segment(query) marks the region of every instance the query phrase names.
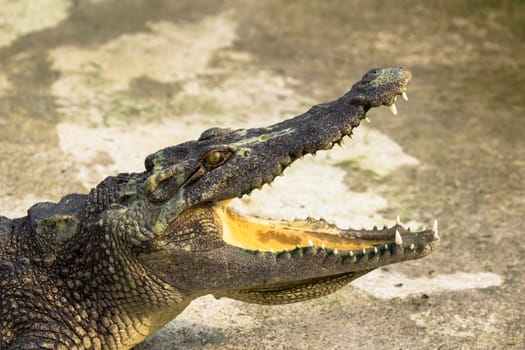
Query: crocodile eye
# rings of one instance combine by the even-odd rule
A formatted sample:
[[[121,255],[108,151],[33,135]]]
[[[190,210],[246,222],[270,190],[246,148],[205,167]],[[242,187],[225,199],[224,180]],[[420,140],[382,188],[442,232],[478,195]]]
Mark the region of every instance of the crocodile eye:
[[[207,164],[211,165],[215,165],[219,164],[222,160],[223,159],[223,155],[222,152],[213,152],[207,156],[206,160]]]
[[[230,158],[230,154],[231,156],[230,152],[224,151],[213,151],[207,155],[204,160],[204,164],[207,168],[211,168],[216,167],[220,165]]]

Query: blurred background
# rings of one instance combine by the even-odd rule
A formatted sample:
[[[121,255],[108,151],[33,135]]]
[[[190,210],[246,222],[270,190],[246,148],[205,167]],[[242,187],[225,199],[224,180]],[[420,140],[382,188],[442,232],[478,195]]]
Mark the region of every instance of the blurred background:
[[[370,111],[371,124],[360,126],[352,143],[347,141],[343,149],[297,163],[273,186],[235,204],[244,211],[274,217],[315,216],[359,227],[392,223],[397,215],[413,228],[439,220],[442,246],[427,259],[381,268],[326,298],[286,306],[266,307],[204,297],[194,302],[184,313],[138,349],[458,349],[525,349],[525,275],[523,271],[525,198],[525,2],[506,0],[291,1],[53,0],[0,0],[0,214],[21,217],[35,201],[56,200],[69,192],[86,192],[109,174],[142,170],[144,157],[160,148],[194,138],[210,126],[246,127],[263,126],[306,111],[311,105],[338,98],[371,67],[407,65],[415,76],[408,88],[409,103],[398,102],[399,116],[393,117],[386,107]]]

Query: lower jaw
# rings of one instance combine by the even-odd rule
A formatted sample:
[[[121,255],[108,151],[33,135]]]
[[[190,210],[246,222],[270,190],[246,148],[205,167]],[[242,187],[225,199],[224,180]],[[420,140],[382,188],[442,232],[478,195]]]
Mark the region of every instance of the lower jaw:
[[[286,281],[251,289],[231,291],[225,296],[247,302],[261,304],[273,304],[271,305],[299,302],[324,296],[332,293],[341,288],[353,280],[367,273],[369,270],[363,271],[351,272],[330,276],[309,279],[296,281]]]

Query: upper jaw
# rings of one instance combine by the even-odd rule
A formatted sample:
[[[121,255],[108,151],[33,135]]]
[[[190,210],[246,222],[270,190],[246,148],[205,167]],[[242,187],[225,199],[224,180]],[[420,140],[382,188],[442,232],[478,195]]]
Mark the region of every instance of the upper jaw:
[[[280,149],[266,149],[269,140],[254,145],[256,149],[254,155],[263,159],[260,163],[267,167],[267,174],[258,178],[249,189],[242,192],[239,197],[250,192],[254,189],[258,189],[266,183],[272,182],[275,177],[281,175],[284,169],[296,160],[307,154],[314,154],[318,151],[331,149],[335,144],[340,144],[345,136],[351,136],[353,128],[359,125],[360,121],[365,118],[370,121],[366,115],[368,108],[386,105],[394,115],[398,114],[396,103],[399,95],[408,102],[407,86],[412,78],[411,72],[404,67],[378,69],[382,74],[395,76],[391,82],[382,85],[371,92],[367,91],[368,99],[354,104],[354,97],[362,95],[361,85],[365,79],[355,84],[349,92],[339,99],[322,105],[315,106],[304,114],[293,119],[299,121],[296,128],[288,121],[266,128],[255,129],[256,133],[263,134],[269,130],[276,136],[269,141],[275,145],[282,144]],[[268,159],[264,159],[265,152],[273,155]],[[293,138],[297,138],[295,142],[289,142]],[[249,129],[247,135],[255,130]],[[345,119],[339,118],[346,113]],[[285,147],[288,142],[291,146]]]
[[[155,172],[146,182],[144,190],[154,203],[167,201],[174,188],[188,187],[183,196],[188,205],[206,201],[219,201],[239,197],[270,182],[295,160],[307,154],[314,154],[320,150],[327,150],[340,143],[344,136],[350,136],[354,127],[358,126],[370,106],[389,105],[392,112],[397,115],[395,100],[398,95],[406,96],[406,86],[412,77],[410,71],[403,67],[377,69],[383,81],[371,83],[367,77],[368,73],[342,97],[334,101],[313,107],[305,113],[294,118],[263,128],[233,130],[215,128],[205,131],[197,141],[188,142],[186,148],[191,149],[198,148],[199,152],[214,147],[229,147],[235,151],[235,156],[224,165],[207,174],[203,174],[199,182],[187,187],[185,181],[193,173],[195,165],[191,159],[170,166],[164,162],[168,155],[170,149],[184,149],[183,145],[169,148],[150,156],[146,162],[146,167]],[[159,191],[164,187],[171,191]],[[190,155],[194,150],[186,152]]]

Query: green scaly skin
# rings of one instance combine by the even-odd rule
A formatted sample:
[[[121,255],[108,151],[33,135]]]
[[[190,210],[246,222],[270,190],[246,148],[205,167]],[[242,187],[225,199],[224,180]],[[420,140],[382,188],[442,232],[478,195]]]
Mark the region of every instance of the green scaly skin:
[[[265,304],[277,304],[304,300],[328,294],[352,280],[378,267],[428,255],[439,241],[437,231],[427,230],[412,234],[399,225],[381,230],[345,230],[340,234],[343,240],[359,239],[371,242],[369,248],[348,250],[299,244],[295,249],[262,250],[240,248],[223,240],[224,229],[219,213],[226,200],[242,196],[270,182],[294,161],[305,154],[330,149],[357,126],[371,107],[392,105],[396,96],[403,92],[412,75],[405,67],[372,69],[342,97],[332,102],[315,106],[303,114],[268,127],[236,130],[215,128],[204,131],[200,138],[161,150],[147,157],[144,172],[108,177],[88,194],[72,194],[64,197],[57,203],[39,203],[30,208],[26,217],[14,219],[0,217],[0,349],[128,349],[142,341],[175,317],[196,297],[207,294]],[[312,220],[306,224],[329,230],[336,227],[321,221]]]

